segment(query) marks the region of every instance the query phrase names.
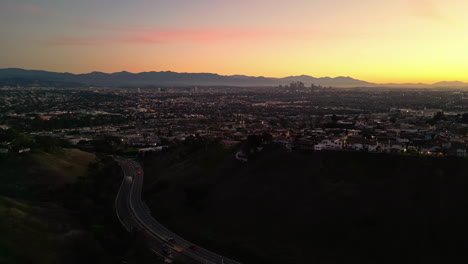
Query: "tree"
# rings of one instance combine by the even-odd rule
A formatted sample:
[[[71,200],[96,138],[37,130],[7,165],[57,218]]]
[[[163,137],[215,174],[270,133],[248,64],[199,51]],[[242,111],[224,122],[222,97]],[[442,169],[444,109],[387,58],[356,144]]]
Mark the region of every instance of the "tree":
[[[274,137],[270,134],[266,132],[265,131],[262,135],[262,141],[267,144],[270,144],[272,142],[273,138]]]
[[[447,120],[447,119],[443,112],[438,112],[434,115],[433,120],[435,122],[441,121],[443,120]]]
[[[21,149],[22,148],[29,148],[33,146],[34,145],[34,141],[28,136],[24,134],[20,134],[11,142],[12,149],[17,150]]]
[[[338,120],[338,117],[334,114],[333,114],[331,120],[332,118],[332,120],[335,124]]]
[[[462,116],[462,122],[464,123],[468,123],[468,113],[464,113]]]
[[[10,142],[14,140],[19,134],[16,130],[12,129],[8,129],[6,130],[0,129],[0,142],[5,141]]]

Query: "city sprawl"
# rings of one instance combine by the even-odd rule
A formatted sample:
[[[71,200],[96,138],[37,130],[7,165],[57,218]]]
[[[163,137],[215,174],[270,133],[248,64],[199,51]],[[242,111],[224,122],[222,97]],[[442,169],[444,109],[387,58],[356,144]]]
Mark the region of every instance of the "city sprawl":
[[[452,89],[401,89],[369,88],[339,89],[317,86],[306,87],[301,83],[292,83],[286,86],[266,88],[204,87],[139,88],[124,89],[118,88],[72,88],[66,89],[39,87],[0,87],[0,129],[5,133],[10,129],[29,137],[33,141],[38,137],[46,136],[66,141],[73,145],[85,146],[97,140],[107,139],[142,153],[159,151],[189,139],[216,140],[227,147],[236,146],[252,135],[268,135],[269,139],[290,151],[363,151],[379,153],[399,153],[405,155],[455,156],[466,157],[466,146],[468,127],[468,91]],[[28,152],[27,144],[3,137],[0,143],[0,152]],[[238,153],[239,159],[243,159],[243,153]]]

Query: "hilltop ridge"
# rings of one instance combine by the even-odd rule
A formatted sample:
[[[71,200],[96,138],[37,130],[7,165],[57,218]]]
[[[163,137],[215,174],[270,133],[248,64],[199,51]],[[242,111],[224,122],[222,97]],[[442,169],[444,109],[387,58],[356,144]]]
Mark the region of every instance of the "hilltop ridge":
[[[418,88],[439,88],[443,87],[452,88],[457,88],[468,87],[468,83],[458,82],[459,81],[451,82],[445,81],[432,84],[415,83],[397,84],[393,83],[383,84],[378,84],[356,79],[348,76],[328,77],[321,77],[319,78],[306,75],[290,76],[282,78],[278,78],[259,76],[233,75],[221,75],[213,73],[181,73],[169,71],[131,73],[126,71],[111,73],[95,72],[80,74],[51,72],[38,70],[28,70],[16,68],[8,68],[6,69],[0,69],[0,86],[58,86],[62,87],[71,86],[97,86],[120,87],[140,87],[163,86],[185,86],[189,85],[208,86],[233,86],[240,87],[255,86],[259,87],[266,86],[271,86],[286,85],[292,82],[303,82],[306,86],[315,85],[330,86],[338,88],[363,87],[395,87]]]

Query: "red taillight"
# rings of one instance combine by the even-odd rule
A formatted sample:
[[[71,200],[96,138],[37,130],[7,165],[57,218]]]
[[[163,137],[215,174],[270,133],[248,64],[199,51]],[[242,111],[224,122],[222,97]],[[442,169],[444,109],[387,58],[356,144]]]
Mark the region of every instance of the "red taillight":
[[[140,171],[138,171],[137,174],[139,174],[139,175],[143,173]]]

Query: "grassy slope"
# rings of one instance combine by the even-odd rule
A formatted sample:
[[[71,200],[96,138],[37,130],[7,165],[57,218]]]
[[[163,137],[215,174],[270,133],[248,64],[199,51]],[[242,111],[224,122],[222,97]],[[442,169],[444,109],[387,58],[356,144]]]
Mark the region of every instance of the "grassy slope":
[[[61,250],[65,243],[80,243],[81,231],[70,235],[69,231],[80,228],[76,215],[51,202],[30,202],[37,200],[48,199],[47,192],[61,187],[64,183],[73,183],[80,177],[86,177],[88,173],[88,165],[96,159],[95,155],[74,149],[63,149],[55,153],[38,152],[28,153],[17,156],[11,156],[0,159],[0,167],[2,186],[0,195],[8,195],[0,197],[0,263],[60,263],[67,253]]]
[[[18,155],[11,155],[0,157],[0,180],[2,184],[0,187],[0,195],[4,195],[17,198],[28,199],[37,199],[47,195],[50,190],[56,189],[67,183],[73,183],[80,177],[86,177],[88,172],[88,165],[96,160],[95,154],[93,154],[74,149],[62,149],[52,153],[42,152],[35,152]]]
[[[0,263],[57,263],[60,257],[58,254],[61,241],[60,238],[62,236],[76,224],[72,217],[64,210],[56,206],[49,204],[33,204],[26,202],[0,196]]]
[[[96,161],[95,155],[90,153],[81,151],[76,149],[64,149],[54,154],[42,152],[30,154],[30,165],[28,169],[29,174],[42,173],[47,176],[51,177],[52,183],[56,184],[73,183],[80,177],[85,177],[87,174],[89,164]],[[44,179],[36,179],[40,181]]]
[[[246,263],[391,263],[414,262],[437,263],[450,257],[467,257],[464,248],[468,245],[465,238],[468,234],[466,206],[468,199],[465,189],[468,185],[468,164],[462,159],[437,159],[401,156],[375,155],[360,153],[317,153],[305,154],[276,151],[266,152],[247,164],[236,163],[221,151],[211,150],[184,155],[174,154],[147,162],[147,182],[152,184],[145,194],[154,216],[170,227],[193,241],[232,256]],[[213,167],[213,161],[218,161],[218,165]]]
[[[93,154],[71,149],[62,149],[52,153],[36,152],[19,155],[0,156],[0,264],[35,263],[64,263],[68,264],[89,263],[120,263],[124,260],[128,263],[157,263],[152,253],[148,251],[145,244],[138,235],[128,233],[117,219],[114,207],[115,196],[122,180],[121,168],[111,158],[104,156],[97,157]]]

